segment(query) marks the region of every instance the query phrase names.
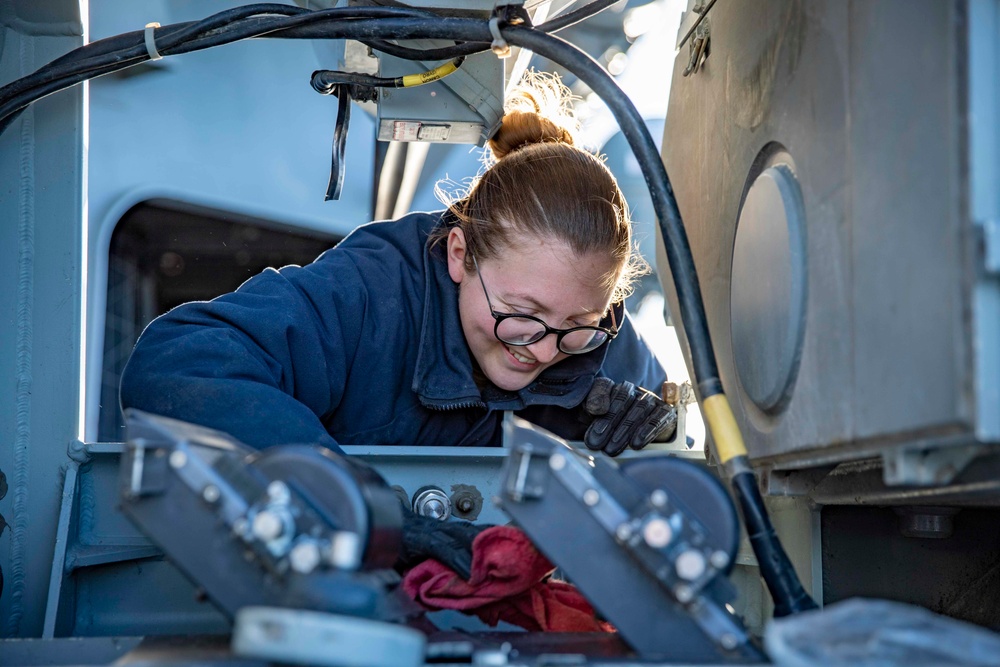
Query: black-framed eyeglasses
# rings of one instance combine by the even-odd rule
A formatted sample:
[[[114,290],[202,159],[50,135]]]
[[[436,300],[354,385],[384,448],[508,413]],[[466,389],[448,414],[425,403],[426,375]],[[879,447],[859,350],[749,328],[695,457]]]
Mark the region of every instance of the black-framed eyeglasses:
[[[537,342],[549,334],[557,335],[557,349],[566,354],[582,354],[595,350],[607,341],[617,337],[618,327],[613,307],[610,314],[612,325],[610,329],[598,326],[582,326],[565,329],[552,328],[539,318],[528,315],[513,313],[498,313],[493,307],[476,259],[472,256],[473,262],[489,306],[491,314],[495,321],[494,334],[499,341],[511,346],[526,346]]]

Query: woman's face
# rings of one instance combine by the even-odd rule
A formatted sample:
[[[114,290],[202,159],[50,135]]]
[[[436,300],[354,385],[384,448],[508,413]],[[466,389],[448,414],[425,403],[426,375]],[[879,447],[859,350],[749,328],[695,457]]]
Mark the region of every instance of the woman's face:
[[[527,237],[501,252],[497,258],[478,260],[482,283],[474,271],[466,271],[465,264],[467,250],[463,230],[453,227],[448,238],[447,247],[449,275],[459,286],[459,313],[466,341],[474,358],[487,378],[502,390],[517,391],[528,385],[544,370],[569,356],[557,350],[557,335],[551,334],[527,346],[511,346],[501,342],[494,335],[495,321],[490,312],[490,301],[497,314],[512,313],[531,315],[544,321],[549,327],[561,329],[598,324],[610,306],[612,291],[602,280],[615,268],[613,258],[597,253],[579,257],[561,240]]]

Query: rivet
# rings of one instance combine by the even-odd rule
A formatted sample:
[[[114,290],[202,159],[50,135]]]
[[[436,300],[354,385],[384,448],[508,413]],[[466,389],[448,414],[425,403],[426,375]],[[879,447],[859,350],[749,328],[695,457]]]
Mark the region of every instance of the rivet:
[[[187,456],[185,452],[178,450],[174,450],[169,457],[169,463],[172,468],[177,469],[183,468],[187,462]]]

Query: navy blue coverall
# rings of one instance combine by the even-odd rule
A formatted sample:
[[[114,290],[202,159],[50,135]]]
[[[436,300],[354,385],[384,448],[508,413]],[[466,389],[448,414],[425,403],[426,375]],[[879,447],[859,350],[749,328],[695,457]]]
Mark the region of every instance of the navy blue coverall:
[[[264,270],[233,292],[209,301],[184,304],[157,318],[142,334],[124,371],[121,386],[122,405],[222,430],[256,449],[277,444],[366,445],[499,446],[502,411],[511,410],[565,438],[580,439],[586,427],[577,410],[598,373],[658,391],[666,375],[626,318],[616,339],[590,353],[571,357],[544,371],[532,384],[514,393],[489,385],[480,390],[473,378],[474,365],[460,325],[457,287],[448,274],[442,244],[428,249],[427,235],[442,222],[443,212],[410,214],[398,220],[366,224],[307,266]]]

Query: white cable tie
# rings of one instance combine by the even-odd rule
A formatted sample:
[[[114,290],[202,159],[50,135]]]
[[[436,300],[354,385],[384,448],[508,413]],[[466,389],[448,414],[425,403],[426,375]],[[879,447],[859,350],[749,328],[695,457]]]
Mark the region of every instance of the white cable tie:
[[[494,39],[491,45],[491,49],[496,56],[502,59],[509,57],[511,52],[509,45],[501,34],[499,26],[499,17],[495,15],[489,20],[489,29]]]
[[[156,49],[155,40],[154,29],[162,26],[157,22],[150,22],[145,25],[144,38],[147,51],[151,60],[158,60],[163,58]]]

